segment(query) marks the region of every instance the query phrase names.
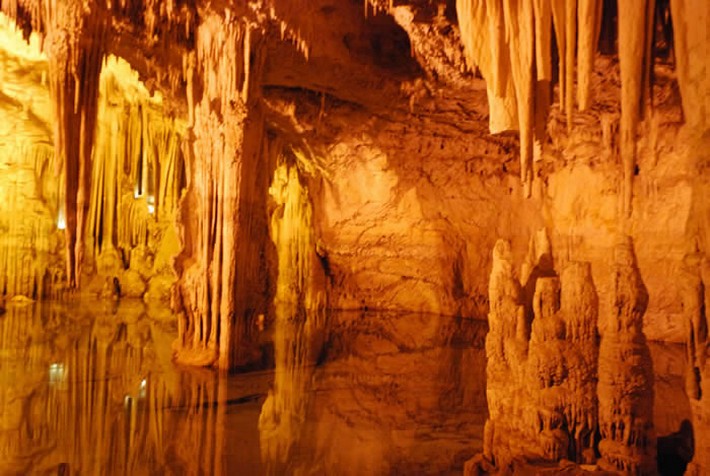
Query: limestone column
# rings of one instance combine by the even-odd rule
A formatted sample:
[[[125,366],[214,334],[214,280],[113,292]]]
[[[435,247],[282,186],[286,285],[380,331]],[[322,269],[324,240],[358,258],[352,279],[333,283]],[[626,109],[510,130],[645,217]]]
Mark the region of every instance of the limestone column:
[[[196,66],[187,80],[192,89],[187,95],[195,101],[192,150],[188,162],[188,193],[181,206],[181,224],[184,249],[177,262],[181,276],[179,289],[184,315],[179,329],[178,360],[199,365],[217,365],[224,370],[248,364],[254,357],[254,319],[265,310],[267,299],[266,270],[264,247],[268,240],[266,205],[269,172],[267,165],[261,163],[264,120],[258,97],[258,82],[255,78],[261,69],[260,37],[246,19],[232,17],[227,13],[225,17],[214,14],[203,20],[196,33]]]

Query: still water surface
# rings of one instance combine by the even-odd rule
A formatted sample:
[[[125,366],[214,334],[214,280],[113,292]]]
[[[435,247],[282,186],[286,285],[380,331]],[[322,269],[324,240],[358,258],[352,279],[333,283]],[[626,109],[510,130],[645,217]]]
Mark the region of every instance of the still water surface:
[[[11,305],[0,319],[0,474],[236,474],[437,474],[460,473],[463,462],[481,449],[482,428],[486,417],[484,340],[486,328],[483,322],[428,315],[367,313],[334,313],[328,316],[298,316],[281,307],[273,327],[265,331],[262,338],[268,369],[227,376],[214,371],[176,366],[171,359],[176,330],[170,312],[126,301],[117,306],[103,303],[60,304],[46,303]]]

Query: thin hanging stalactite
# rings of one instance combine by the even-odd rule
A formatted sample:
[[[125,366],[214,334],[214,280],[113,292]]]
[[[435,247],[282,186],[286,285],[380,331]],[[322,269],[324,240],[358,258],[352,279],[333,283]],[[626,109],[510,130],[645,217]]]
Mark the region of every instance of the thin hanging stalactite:
[[[646,49],[650,47],[650,43],[645,39],[648,31],[647,22],[652,20],[647,17],[649,0],[628,0],[628,5],[619,9],[619,57],[621,76],[621,110],[620,133],[620,151],[623,171],[622,186],[622,216],[627,217],[631,216],[633,193],[633,179],[635,174],[636,160],[636,136],[638,123],[641,118],[642,100],[646,95],[642,93],[644,87],[643,80],[646,76],[645,69],[651,66],[646,63],[647,59]]]

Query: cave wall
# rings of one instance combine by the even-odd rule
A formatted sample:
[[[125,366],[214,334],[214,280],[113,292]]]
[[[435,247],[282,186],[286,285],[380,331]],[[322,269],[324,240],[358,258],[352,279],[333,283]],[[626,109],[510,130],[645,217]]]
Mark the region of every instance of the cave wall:
[[[703,155],[696,129],[683,123],[678,93],[667,65],[658,66],[653,110],[638,137],[633,212],[629,221],[622,220],[621,179],[616,132],[619,126],[619,69],[612,58],[604,57],[596,61],[592,84],[597,100],[586,112],[574,114],[572,128],[568,130],[565,113],[553,105],[546,141],[536,165],[538,172],[531,199],[523,199],[517,177],[517,141],[510,135],[491,136],[475,122],[475,115],[452,111],[431,99],[408,111],[377,115],[330,98],[305,100],[291,97],[276,104],[280,111],[287,110],[304,131],[302,138],[311,150],[307,160],[315,166],[309,188],[313,197],[316,236],[327,262],[331,283],[331,306],[338,308],[399,309],[483,317],[487,311],[487,281],[491,263],[487,253],[499,236],[512,241],[515,257],[523,259],[534,234],[543,227],[550,238],[554,262],[562,266],[569,261],[589,261],[600,295],[608,296],[612,286],[609,252],[620,233],[633,235],[640,268],[651,298],[644,323],[649,339],[684,341],[684,321],[677,282],[666,278],[677,273],[685,255],[705,242]],[[601,299],[600,328],[604,328],[611,300]],[[470,111],[485,100],[480,92],[470,100]]]

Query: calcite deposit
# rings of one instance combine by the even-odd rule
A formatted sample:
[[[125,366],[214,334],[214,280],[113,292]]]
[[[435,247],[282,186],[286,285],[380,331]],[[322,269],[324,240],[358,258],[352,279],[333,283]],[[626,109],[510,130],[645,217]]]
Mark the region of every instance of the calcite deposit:
[[[112,302],[134,299],[171,306],[178,335],[170,350],[177,363],[231,370],[250,370],[270,360],[263,340],[275,328],[274,362],[287,373],[274,387],[262,427],[278,429],[281,414],[298,420],[302,407],[283,396],[305,387],[294,367],[315,361],[309,346],[293,348],[293,332],[318,342],[329,310],[411,312],[489,320],[488,419],[480,468],[506,468],[522,460],[570,461],[641,473],[654,472],[653,383],[647,340],[688,344],[687,388],[695,431],[701,436],[708,419],[703,388],[707,331],[704,294],[710,232],[708,158],[710,147],[709,3],[701,0],[0,0],[0,296],[8,301],[100,297]],[[702,474],[709,451],[697,442],[691,468]]]
[[[598,373],[599,340],[597,330],[598,301],[589,263],[569,262],[560,276],[552,265],[549,243],[538,256],[530,256],[533,266],[529,271],[525,287],[520,283],[508,241],[498,240],[493,251],[493,266],[489,288],[490,297],[489,332],[486,339],[488,404],[490,415],[485,427],[483,459],[470,462],[470,468],[488,469],[488,465],[503,470],[511,466],[516,458],[549,461],[570,460],[582,463],[595,462],[595,436],[599,422],[596,388]]]

